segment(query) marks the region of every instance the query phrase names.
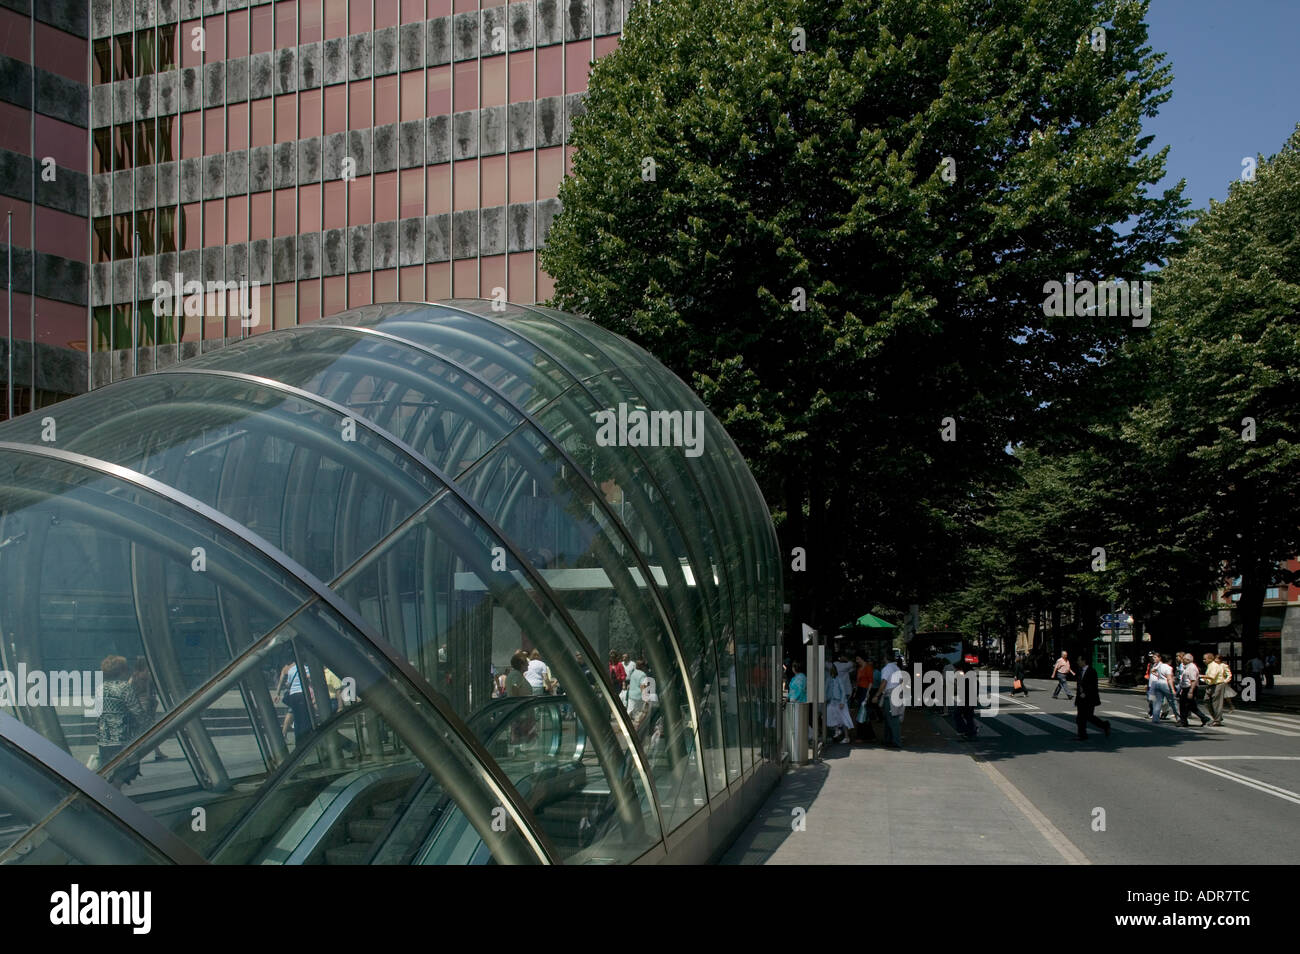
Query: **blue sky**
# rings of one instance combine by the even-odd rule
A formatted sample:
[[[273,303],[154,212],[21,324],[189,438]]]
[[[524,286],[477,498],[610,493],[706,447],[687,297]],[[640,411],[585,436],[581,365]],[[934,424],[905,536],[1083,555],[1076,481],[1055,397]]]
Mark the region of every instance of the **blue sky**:
[[[1243,157],[1277,153],[1300,121],[1300,0],[1152,0],[1148,16],[1152,49],[1167,53],[1173,67],[1172,96],[1155,119],[1146,120],[1146,131],[1156,137],[1152,147],[1171,146],[1162,190],[1183,178],[1187,180],[1185,194],[1195,208],[1207,208],[1210,198],[1226,199],[1229,182],[1241,175]]]

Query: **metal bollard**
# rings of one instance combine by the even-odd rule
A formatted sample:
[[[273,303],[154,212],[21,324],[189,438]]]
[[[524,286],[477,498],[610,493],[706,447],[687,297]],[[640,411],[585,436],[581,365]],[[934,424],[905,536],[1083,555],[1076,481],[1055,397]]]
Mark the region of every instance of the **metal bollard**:
[[[798,765],[806,765],[809,761],[809,727],[810,703],[794,703],[791,707],[793,711],[790,721],[792,728],[793,738],[791,743],[792,763]]]

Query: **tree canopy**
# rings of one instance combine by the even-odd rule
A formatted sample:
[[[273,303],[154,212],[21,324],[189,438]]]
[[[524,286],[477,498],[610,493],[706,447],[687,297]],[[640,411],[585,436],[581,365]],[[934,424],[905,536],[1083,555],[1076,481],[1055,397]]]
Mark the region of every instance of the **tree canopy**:
[[[1126,338],[1140,333],[1125,316],[1044,314],[1045,282],[1137,277],[1163,260],[1182,229],[1181,186],[1151,193],[1164,174],[1164,151],[1152,151],[1140,125],[1169,97],[1170,70],[1147,44],[1146,3],[1117,0],[842,0],[664,0],[635,8],[622,43],[593,72],[583,114],[573,120],[574,167],[559,191],[564,209],[548,236],[541,263],[556,280],[555,302],[640,341],[692,385],[724,423],[751,464],[777,519],[784,547],[806,547],[808,573],[787,573],[787,588],[803,621],[833,623],[870,605],[904,605],[955,586],[965,536],[1012,464],[1007,445],[1051,433]]]

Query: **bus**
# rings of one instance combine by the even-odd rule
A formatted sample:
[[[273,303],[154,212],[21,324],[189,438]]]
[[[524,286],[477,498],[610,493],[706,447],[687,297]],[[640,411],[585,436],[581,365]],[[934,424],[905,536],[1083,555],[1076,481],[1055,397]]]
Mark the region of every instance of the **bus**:
[[[920,662],[923,671],[934,669],[942,670],[949,664],[955,666],[963,660],[973,665],[977,665],[979,660],[975,643],[960,632],[950,631],[938,631],[914,634],[908,641],[907,661],[909,668]]]

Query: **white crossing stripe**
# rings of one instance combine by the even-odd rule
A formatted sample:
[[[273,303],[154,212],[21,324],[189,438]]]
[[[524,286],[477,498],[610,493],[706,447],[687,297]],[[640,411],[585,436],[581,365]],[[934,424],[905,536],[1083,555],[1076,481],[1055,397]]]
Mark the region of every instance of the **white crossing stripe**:
[[[996,717],[982,718],[976,717],[975,724],[978,731],[978,736],[983,736],[998,737],[1002,734],[992,727]]]
[[[1300,730],[1300,720],[1295,717],[1266,711],[1248,710],[1245,714],[1253,718],[1259,719],[1288,728]]]
[[[1074,718],[1061,714],[1040,712],[1026,714],[1050,722],[1054,727],[1067,729],[1072,734],[1077,735],[1077,726]]]
[[[1048,735],[1047,731],[1017,716],[1015,717],[1008,716],[1000,719],[1002,725],[1016,733],[1027,736],[1042,735]],[[1023,715],[1033,714],[1031,713],[1025,713]]]
[[[1234,723],[1242,723],[1246,729],[1289,737],[1300,737],[1300,732],[1283,729],[1275,724],[1252,716],[1248,716],[1237,713],[1227,715]],[[1227,727],[1217,727],[1221,729]]]
[[[1226,726],[1201,728],[1194,725],[1194,733],[1207,734],[1219,734],[1248,736],[1256,733],[1231,728]],[[1133,720],[1142,725],[1155,728],[1149,717],[1141,716],[1125,712],[1113,711],[1110,715]],[[1167,720],[1162,724],[1169,725],[1177,725],[1171,720]],[[1134,731],[1130,727],[1129,731]]]

